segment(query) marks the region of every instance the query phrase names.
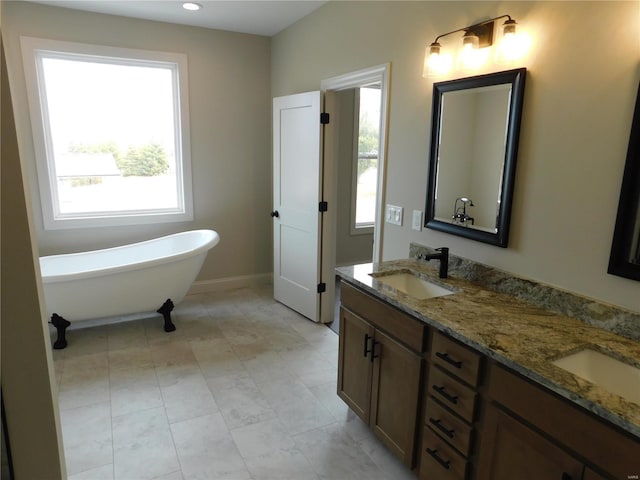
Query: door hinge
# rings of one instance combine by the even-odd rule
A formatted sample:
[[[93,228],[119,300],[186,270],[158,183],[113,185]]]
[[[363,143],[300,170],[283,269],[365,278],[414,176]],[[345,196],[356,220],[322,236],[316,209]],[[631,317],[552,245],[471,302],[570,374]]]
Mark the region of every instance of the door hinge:
[[[330,114],[325,112],[324,112],[320,114],[320,123],[324,125],[329,124],[330,122]]]
[[[319,283],[317,286],[317,293],[324,293],[326,290],[326,283]]]
[[[320,201],[322,202],[319,202],[319,212],[327,212],[328,210],[328,202],[324,201]]]

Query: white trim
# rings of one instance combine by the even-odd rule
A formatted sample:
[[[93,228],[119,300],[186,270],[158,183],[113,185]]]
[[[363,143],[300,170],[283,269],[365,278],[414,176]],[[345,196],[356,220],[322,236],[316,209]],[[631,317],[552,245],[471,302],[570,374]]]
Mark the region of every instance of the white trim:
[[[191,295],[217,292],[250,287],[257,285],[267,285],[273,283],[273,273],[258,274],[239,276],[208,280],[194,282],[187,293],[187,295]]]
[[[352,159],[351,182],[350,226],[350,233],[352,236],[363,235],[373,235],[375,230],[376,219],[372,222],[368,222],[365,224],[356,224],[357,209],[358,179],[359,157],[360,121],[360,91],[362,87],[355,89],[354,99],[353,138]],[[380,129],[380,120],[377,127]],[[376,201],[377,199],[377,191],[376,193]],[[378,140],[380,145],[380,138]]]
[[[350,235],[357,235],[356,215],[357,213],[357,193],[358,171],[359,134],[360,126],[360,90],[358,87],[354,92],[353,125],[354,126],[353,131],[351,169],[351,187],[350,210]],[[367,231],[361,233],[373,233],[373,224]]]
[[[92,227],[189,221],[193,220],[193,207],[188,96],[188,68],[186,55],[182,54],[67,42],[22,36],[21,43],[31,121],[43,219],[45,229],[84,228]],[[173,101],[175,114],[174,127],[178,207],[174,209],[156,210],[93,212],[78,214],[62,214],[59,209],[53,150],[42,64],[44,58],[83,59],[111,64],[160,66],[171,69],[174,89]]]

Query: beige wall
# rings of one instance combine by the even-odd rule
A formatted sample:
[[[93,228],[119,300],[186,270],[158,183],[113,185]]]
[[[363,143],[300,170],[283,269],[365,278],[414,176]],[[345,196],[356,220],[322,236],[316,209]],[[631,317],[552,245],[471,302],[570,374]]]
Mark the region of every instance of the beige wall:
[[[2,395],[7,418],[7,428],[10,441],[12,465],[16,479],[66,479],[59,420],[52,367],[52,356],[47,326],[40,309],[38,284],[35,271],[36,259],[32,247],[31,226],[24,189],[9,90],[7,83],[4,51],[3,47],[1,63],[1,147],[1,256],[0,283],[1,306],[0,313],[1,323]]]
[[[421,78],[424,49],[439,34],[508,12],[534,37],[533,54],[525,63],[528,71],[509,248],[503,249],[430,230],[414,231],[406,217],[403,227],[385,225],[383,259],[406,258],[411,240],[431,246],[449,246],[452,253],[599,300],[640,311],[640,283],[606,274],[633,109],[640,73],[638,66],[640,2],[392,2],[331,2],[272,38],[272,95],[282,95],[320,88],[320,80],[386,62],[392,63],[386,202],[404,207],[406,212],[424,208],[429,144],[432,80]]]
[[[527,61],[528,74],[509,249],[503,249],[429,230],[413,231],[406,217],[403,227],[384,225],[384,259],[406,257],[411,240],[433,246],[448,245],[452,252],[502,269],[640,312],[639,283],[606,274],[607,264],[633,108],[640,71],[638,67],[640,3],[634,2],[331,2],[271,39],[267,38],[80,12],[20,2],[3,2],[3,26],[15,102],[18,133],[32,195],[36,231],[41,255],[108,246],[189,228],[215,227],[223,241],[210,253],[199,280],[271,272],[270,173],[270,97],[320,88],[320,80],[390,61],[392,65],[386,202],[405,207],[405,213],[424,208],[428,156],[432,81],[421,77],[424,49],[438,34],[507,12],[535,36],[534,53]],[[195,222],[109,229],[43,231],[35,182],[35,167],[18,40],[19,35],[43,36],[56,39],[182,52],[189,56],[195,208]]]
[[[103,248],[193,228],[213,228],[221,235],[221,242],[209,254],[198,279],[203,280],[266,273],[272,270],[271,255],[270,180],[270,110],[269,60],[270,39],[266,37],[234,33],[69,10],[23,2],[3,2],[3,24],[21,153],[32,198],[35,230],[41,255]],[[142,226],[44,231],[42,223],[31,132],[19,42],[20,35],[86,43],[183,53],[187,55],[189,68],[189,99],[195,221]]]
[[[336,243],[336,265],[344,265],[370,262],[373,255],[373,233],[352,235],[351,230],[351,219],[353,179],[354,144],[355,140],[354,125],[355,89],[349,89],[334,93],[339,110],[332,120],[339,122],[337,130],[338,154],[337,174],[338,172]]]

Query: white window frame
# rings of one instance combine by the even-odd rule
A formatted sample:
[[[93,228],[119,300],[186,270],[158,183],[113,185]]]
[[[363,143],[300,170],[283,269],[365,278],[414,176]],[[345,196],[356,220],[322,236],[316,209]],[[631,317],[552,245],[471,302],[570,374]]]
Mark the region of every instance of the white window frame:
[[[350,227],[350,233],[352,236],[359,235],[370,235],[374,233],[375,221],[359,224],[356,222],[357,208],[358,171],[359,163],[359,150],[360,128],[360,89],[367,87],[365,85],[355,88],[354,101],[353,142],[351,192]],[[380,168],[380,158],[378,158],[378,168]],[[379,191],[375,194],[379,195]]]
[[[40,199],[45,230],[73,228],[85,228],[188,221],[193,220],[193,202],[189,127],[187,57],[183,54],[75,43],[30,37],[21,37],[21,43],[31,121]],[[60,214],[57,198],[57,189],[52,140],[48,122],[49,118],[47,108],[42,63],[43,57],[76,60],[82,57],[109,64],[162,67],[171,69],[173,81],[174,128],[178,207],[173,209],[115,211],[94,213]]]

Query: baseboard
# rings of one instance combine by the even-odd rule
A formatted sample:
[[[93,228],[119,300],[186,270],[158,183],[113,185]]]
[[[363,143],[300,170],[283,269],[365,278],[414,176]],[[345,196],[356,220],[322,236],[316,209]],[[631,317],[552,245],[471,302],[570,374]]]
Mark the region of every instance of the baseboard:
[[[194,282],[187,293],[189,295],[217,292],[268,284],[272,284],[273,278],[272,273],[266,273],[260,274],[238,276]]]

